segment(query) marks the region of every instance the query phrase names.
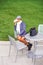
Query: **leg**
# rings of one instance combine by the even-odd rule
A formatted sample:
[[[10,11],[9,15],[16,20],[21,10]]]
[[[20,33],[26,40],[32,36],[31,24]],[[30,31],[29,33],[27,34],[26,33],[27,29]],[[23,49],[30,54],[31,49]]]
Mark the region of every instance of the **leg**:
[[[28,45],[28,43],[24,37],[18,36],[17,39],[22,42],[26,45]]]
[[[30,49],[31,51],[32,44],[26,41],[27,40],[23,37],[20,36],[16,38],[18,39],[18,40],[22,42],[26,45],[27,45],[29,51]]]

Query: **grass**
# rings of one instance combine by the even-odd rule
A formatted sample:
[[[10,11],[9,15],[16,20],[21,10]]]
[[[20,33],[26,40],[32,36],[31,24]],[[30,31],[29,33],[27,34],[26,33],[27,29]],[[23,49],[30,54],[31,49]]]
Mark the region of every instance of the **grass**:
[[[23,20],[26,24],[26,31],[27,31],[32,27],[36,27],[36,29],[38,29],[38,25],[41,24],[43,24],[43,1],[41,0],[0,0],[0,40],[8,40],[8,35],[14,36],[14,27],[13,20],[17,17],[15,16],[21,15]]]

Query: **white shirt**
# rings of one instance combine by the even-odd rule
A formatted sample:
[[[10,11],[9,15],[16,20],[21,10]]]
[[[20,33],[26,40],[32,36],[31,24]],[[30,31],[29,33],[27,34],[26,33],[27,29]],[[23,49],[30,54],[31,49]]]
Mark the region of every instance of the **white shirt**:
[[[17,24],[16,30],[18,34],[19,33],[20,35],[20,25],[22,22],[23,21],[19,21]]]

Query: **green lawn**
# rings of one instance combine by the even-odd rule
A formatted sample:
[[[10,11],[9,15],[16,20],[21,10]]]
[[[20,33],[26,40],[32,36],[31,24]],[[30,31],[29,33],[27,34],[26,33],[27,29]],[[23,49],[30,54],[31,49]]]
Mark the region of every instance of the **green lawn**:
[[[14,36],[14,27],[13,20],[17,17],[15,16],[21,15],[23,20],[26,24],[26,31],[27,31],[32,27],[36,27],[37,30],[39,24],[43,24],[43,1],[41,0],[0,0],[0,40],[8,40],[8,35]]]

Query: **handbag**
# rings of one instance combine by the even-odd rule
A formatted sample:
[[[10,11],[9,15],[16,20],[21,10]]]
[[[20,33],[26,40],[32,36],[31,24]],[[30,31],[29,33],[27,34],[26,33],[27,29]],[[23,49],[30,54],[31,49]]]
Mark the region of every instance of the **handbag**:
[[[37,33],[36,28],[34,27],[30,29],[30,36],[35,36]]]

